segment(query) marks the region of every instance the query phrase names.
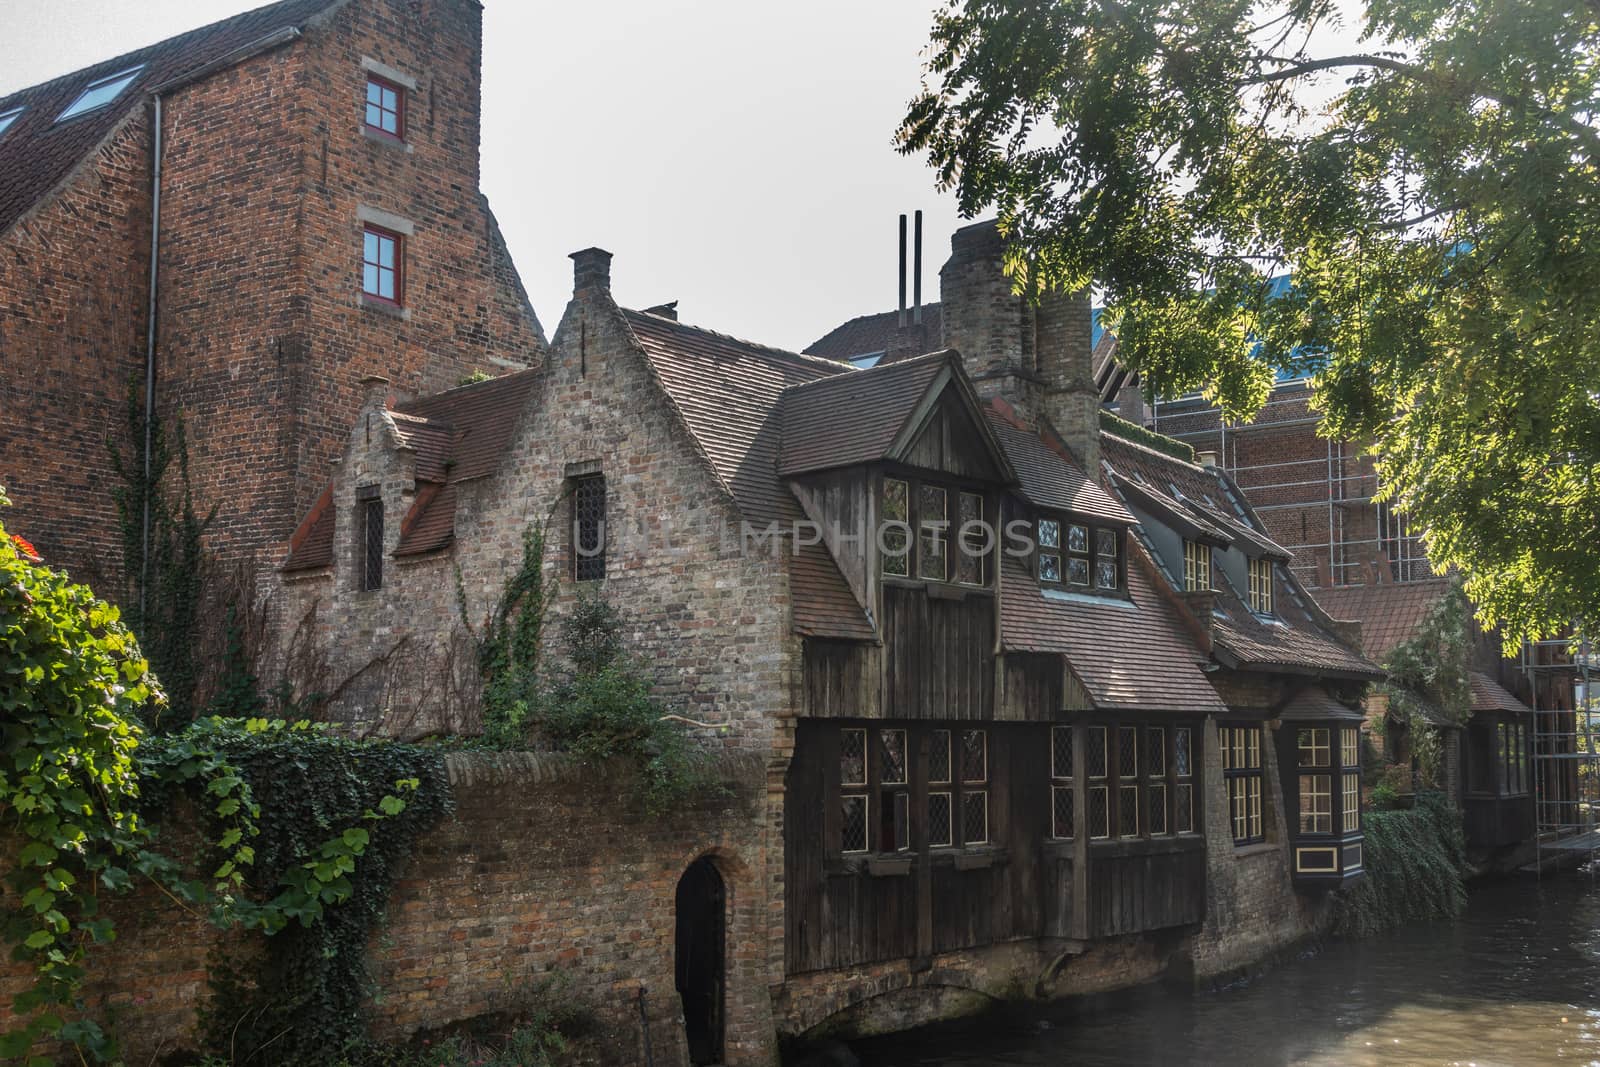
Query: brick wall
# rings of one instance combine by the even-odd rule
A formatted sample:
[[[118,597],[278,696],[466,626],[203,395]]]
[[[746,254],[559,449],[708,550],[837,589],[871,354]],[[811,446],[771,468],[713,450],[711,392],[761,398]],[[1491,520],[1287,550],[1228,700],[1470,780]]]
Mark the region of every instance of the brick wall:
[[[121,540],[110,490],[118,484],[105,446],[108,437],[124,449],[129,379],[143,380],[147,297],[149,153],[147,117],[141,110],[117,128],[57,194],[0,236],[0,481],[16,505],[4,516],[7,528],[30,538],[50,561],[109,596],[119,591]]]
[[[759,760],[732,758],[722,764],[731,795],[650,821],[631,800],[628,777],[618,768],[584,768],[561,756],[469,753],[448,758],[458,813],[424,836],[395,886],[388,910],[369,947],[375,994],[370,1007],[374,1037],[391,1040],[487,1013],[517,1011],[545,979],[560,976],[564,997],[595,1012],[600,1038],[590,1043],[602,1062],[623,1066],[644,1062],[637,990],[644,985],[652,1049],[659,1064],[685,1063],[680,1001],[674,988],[675,892],[682,872],[699,857],[710,856],[727,886],[727,1064],[769,1064],[773,1035],[764,951],[764,774]],[[222,934],[155,893],[143,892],[112,904],[119,937],[91,953],[86,997],[98,1018],[113,1024],[129,1062],[146,1062],[157,1054],[195,1046],[195,1011],[207,995],[204,961]],[[8,1025],[10,997],[27,981],[27,971],[8,961],[0,965],[0,1029]],[[240,939],[229,953],[255,951],[260,942]]]

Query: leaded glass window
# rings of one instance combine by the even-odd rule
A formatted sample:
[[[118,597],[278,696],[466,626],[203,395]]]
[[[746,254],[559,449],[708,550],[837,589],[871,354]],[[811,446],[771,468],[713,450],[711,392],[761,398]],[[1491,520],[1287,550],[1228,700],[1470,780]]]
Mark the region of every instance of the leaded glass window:
[[[880,538],[883,562],[882,566],[884,574],[896,576],[909,576],[911,545],[909,533],[910,529],[910,510],[909,483],[898,479],[885,479],[884,486],[883,528]]]
[[[382,587],[384,564],[384,507],[377,485],[358,488],[361,535],[360,547],[359,588],[364,591],[376,590]]]
[[[573,479],[572,499],[573,526],[572,535],[572,572],[574,580],[583,581],[603,579],[606,573],[606,485],[603,475],[594,474]]]
[[[918,518],[920,534],[919,545],[919,577],[944,582],[949,579],[948,542],[948,503],[946,490],[936,486],[924,485],[920,487],[918,500],[919,512]]]

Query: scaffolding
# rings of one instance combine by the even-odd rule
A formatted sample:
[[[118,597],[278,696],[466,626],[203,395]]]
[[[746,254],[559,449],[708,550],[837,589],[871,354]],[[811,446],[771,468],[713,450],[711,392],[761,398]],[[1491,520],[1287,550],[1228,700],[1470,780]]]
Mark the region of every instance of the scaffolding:
[[[1585,863],[1592,876],[1596,874],[1600,857],[1600,692],[1600,661],[1586,636],[1524,643],[1519,660],[1531,694],[1534,717],[1535,802],[1537,823],[1535,869],[1542,872],[1546,866],[1563,861]],[[1559,687],[1571,679],[1570,708]]]

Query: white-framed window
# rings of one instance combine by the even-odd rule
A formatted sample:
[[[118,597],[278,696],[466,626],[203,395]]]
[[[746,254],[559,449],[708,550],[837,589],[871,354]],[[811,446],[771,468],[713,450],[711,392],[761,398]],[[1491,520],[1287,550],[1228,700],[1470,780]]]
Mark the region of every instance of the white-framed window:
[[[134,81],[145,67],[141,65],[110,74],[91,82],[57,117],[56,122],[61,122],[101,108],[113,102]]]
[[[988,799],[989,770],[988,765],[987,731],[982,729],[960,730],[959,758],[961,773],[962,844],[966,846],[989,843],[990,838]]]
[[[1329,833],[1332,829],[1331,787],[1332,777],[1328,774],[1300,774],[1299,779],[1300,809],[1299,825],[1301,833]]]
[[[879,826],[877,850],[884,853],[905,851],[910,849],[910,768],[906,729],[883,728],[877,731],[879,752]]]
[[[1256,613],[1269,615],[1274,613],[1274,587],[1273,580],[1274,566],[1272,560],[1253,558],[1248,560],[1249,598],[1249,607]]]
[[[1262,730],[1259,725],[1218,727],[1224,778],[1229,801],[1229,813],[1235,845],[1242,845],[1264,840],[1262,809]]]
[[[1353,832],[1360,830],[1360,776],[1358,772],[1345,771],[1342,775],[1342,831]]]
[[[1330,746],[1331,731],[1327,728],[1317,727],[1302,727],[1297,730],[1297,743],[1298,765],[1302,767],[1319,768],[1329,766],[1331,757]]]
[[[1075,835],[1075,813],[1073,727],[1068,726],[1052,726],[1051,731],[1051,773],[1052,837],[1063,840],[1071,840]]]
[[[1109,778],[1108,727],[1096,725],[1085,728],[1084,773],[1088,783],[1087,796],[1088,800],[1087,829],[1090,839],[1108,839],[1111,835],[1111,812]]]
[[[3,136],[6,131],[23,113],[26,108],[20,107],[15,107],[4,111],[0,111],[0,136]]]
[[[1209,546],[1196,541],[1184,540],[1184,582],[1186,591],[1202,591],[1211,589],[1211,551]]]

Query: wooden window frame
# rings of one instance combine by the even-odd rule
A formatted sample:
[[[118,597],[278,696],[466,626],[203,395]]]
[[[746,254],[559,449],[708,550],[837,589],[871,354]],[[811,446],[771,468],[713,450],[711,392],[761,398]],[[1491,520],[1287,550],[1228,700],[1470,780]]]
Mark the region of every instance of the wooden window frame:
[[[398,308],[405,308],[406,274],[406,235],[371,223],[363,223],[361,261],[362,267],[361,290],[363,298]],[[378,272],[376,280],[381,291],[382,274],[386,269],[393,274],[394,297],[384,297],[380,291],[368,290],[366,282],[366,269],[370,264]],[[384,267],[381,262],[381,241],[391,241],[394,248],[394,263],[391,269]],[[379,239],[379,261],[368,260],[366,256],[366,238],[369,234]]]
[[[1077,818],[1075,790],[1076,748],[1075,727],[1070,725],[1052,725],[1050,729],[1050,839],[1060,841],[1076,840],[1077,830]]]
[[[828,855],[840,860],[909,857],[925,846],[934,855],[998,849],[1003,829],[996,822],[996,799],[1004,789],[994,757],[995,731],[987,724],[892,720],[842,723],[835,732],[837,738],[823,747],[826,754],[825,803],[837,815],[824,821]],[[849,784],[843,780],[844,734],[860,732],[865,744],[865,782]],[[984,735],[985,764],[983,781],[968,778],[962,764],[962,734],[976,730]],[[858,798],[864,807],[865,847],[845,850],[843,814],[845,798]],[[903,736],[906,781],[886,780],[882,743],[885,733]],[[966,824],[968,798],[982,794],[986,832],[983,840],[969,840]],[[948,797],[949,843],[934,841],[931,798],[936,795]],[[942,733],[949,735],[949,780],[940,778],[933,759],[934,739]],[[900,804],[904,819],[896,817],[895,804]],[[894,840],[884,837],[893,828]],[[926,747],[928,759],[919,757]]]
[[[1042,587],[1073,593],[1126,599],[1128,595],[1126,565],[1126,530],[1116,526],[1096,523],[1067,513],[1040,513],[1032,516],[1033,573]],[[1108,587],[1100,583],[1099,565],[1106,557],[1100,552],[1102,535],[1110,535],[1113,552],[1110,558],[1115,576],[1115,585]],[[1056,546],[1045,545],[1043,525],[1053,523],[1058,531]],[[1080,561],[1085,567],[1085,581],[1080,584],[1071,580],[1071,563]],[[1084,548],[1080,551],[1072,547],[1072,529],[1084,530]],[[1048,578],[1045,571],[1047,556],[1057,561],[1057,578]]]
[[[400,143],[405,143],[407,127],[407,91],[405,87],[379,75],[367,71],[363,94],[363,128],[376,136]],[[382,106],[381,100],[375,105],[366,97],[370,87],[375,86],[395,93],[396,105],[392,111]],[[391,131],[381,125],[382,117],[393,113],[395,121],[395,130]],[[369,109],[374,106],[378,107],[381,124],[375,125],[368,119]]]
[[[1264,763],[1264,731],[1260,724],[1218,726],[1225,790],[1229,805],[1229,827],[1236,848],[1265,841]],[[1236,753],[1245,760],[1245,766],[1234,766]],[[1254,764],[1250,763],[1252,736],[1254,740]]]
[[[1199,729],[1179,722],[1142,720],[1138,721],[1098,721],[1085,724],[1081,756],[1074,737],[1074,773],[1081,773],[1085,781],[1085,811],[1081,814],[1082,830],[1092,845],[1144,840],[1169,840],[1198,833],[1200,796],[1195,787]],[[1051,791],[1076,782],[1057,773],[1055,735],[1051,733]],[[1188,774],[1179,773],[1178,734],[1184,732],[1188,746]],[[1187,790],[1189,817],[1187,827],[1179,827],[1178,798],[1181,790]],[[1105,833],[1096,833],[1096,793],[1103,797]],[[1131,736],[1134,750],[1131,773],[1124,770],[1124,749]],[[1103,745],[1105,775],[1094,774],[1095,755]],[[1052,828],[1056,817],[1056,798],[1052,792]],[[1054,840],[1072,840],[1053,831]],[[1071,729],[1057,725],[1052,730]]]
[[[995,530],[997,514],[991,493],[970,484],[943,478],[933,478],[893,470],[882,473],[877,494],[877,510],[880,526],[892,521],[886,518],[890,482],[906,486],[906,553],[902,556],[894,556],[882,548],[885,539],[873,530],[879,577],[886,581],[916,585],[935,584],[975,591],[993,590],[996,571],[994,562],[1000,539],[998,529],[988,550],[979,562],[977,583],[963,581],[959,555],[963,548],[961,512],[963,497],[976,497],[980,502],[981,518]],[[944,493],[945,507],[942,532],[931,525],[925,531],[922,513],[923,494],[925,489]],[[944,577],[923,573],[925,564],[924,538],[936,540],[943,544]],[[904,560],[905,573],[896,573],[888,568],[892,559]]]
[[[1199,541],[1186,539],[1183,541],[1184,561],[1184,590],[1190,592],[1209,591],[1212,587],[1211,546]]]
[[[1248,592],[1250,610],[1255,613],[1269,616],[1275,614],[1274,586],[1274,563],[1268,558],[1251,558],[1247,560],[1249,585]]]

